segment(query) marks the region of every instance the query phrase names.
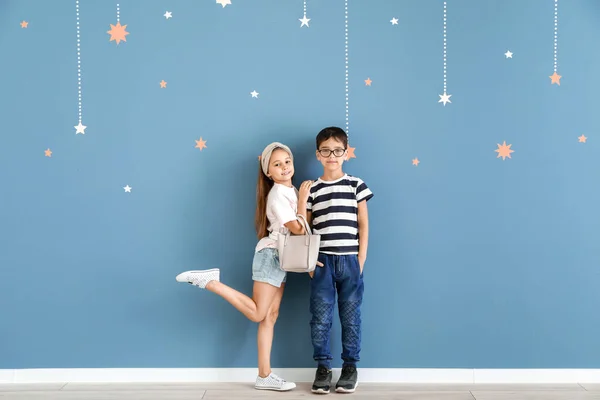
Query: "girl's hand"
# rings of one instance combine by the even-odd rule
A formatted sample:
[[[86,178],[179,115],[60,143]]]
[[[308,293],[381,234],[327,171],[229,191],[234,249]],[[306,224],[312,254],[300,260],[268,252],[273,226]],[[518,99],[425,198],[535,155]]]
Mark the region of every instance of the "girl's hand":
[[[299,188],[299,200],[302,201],[307,202],[310,195],[310,189],[313,182],[313,181],[308,180],[303,182],[302,183]]]

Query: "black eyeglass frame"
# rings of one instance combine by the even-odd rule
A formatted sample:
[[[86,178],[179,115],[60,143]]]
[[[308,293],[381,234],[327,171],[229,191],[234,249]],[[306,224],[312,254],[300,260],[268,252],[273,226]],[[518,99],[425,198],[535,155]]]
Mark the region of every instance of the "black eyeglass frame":
[[[333,153],[335,157],[342,157],[345,153],[347,149],[347,148],[337,148],[332,150],[330,149],[319,149],[317,150],[318,152],[321,156],[326,158],[330,157],[332,153]],[[338,155],[335,153],[340,150],[342,150],[342,152]],[[324,152],[328,154],[325,155]]]

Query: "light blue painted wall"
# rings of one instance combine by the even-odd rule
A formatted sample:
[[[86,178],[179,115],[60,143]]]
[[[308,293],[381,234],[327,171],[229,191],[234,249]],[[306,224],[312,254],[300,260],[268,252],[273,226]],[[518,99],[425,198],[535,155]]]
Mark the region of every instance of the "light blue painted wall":
[[[302,0],[233,0],[225,9],[211,0],[120,0],[120,20],[131,34],[117,46],[106,33],[116,21],[116,2],[80,0],[84,135],[75,135],[77,116],[76,1],[0,1],[0,98],[2,143],[0,149],[0,368],[167,367],[252,367],[256,365],[255,326],[220,298],[174,281],[175,275],[186,269],[221,267],[223,281],[247,293],[251,292],[251,259],[256,241],[252,227],[257,156],[267,143],[280,139],[295,150],[298,180],[317,177],[321,167],[314,158],[314,136],[323,126],[344,124],[344,2],[307,0],[310,28],[300,28]],[[376,194],[370,204],[371,238],[366,267],[362,367],[600,368],[599,251],[598,72],[600,68],[600,3],[594,0],[560,1],[558,59],[561,86],[552,85],[554,6],[553,0],[448,1],[448,89],[453,103],[444,106],[437,101],[442,90],[442,1],[349,0],[350,139],[358,157],[346,165],[347,172],[361,176]],[[285,294],[273,350],[274,367],[312,367],[306,276],[292,275]],[[498,159],[494,151],[503,140],[512,145],[512,159]],[[339,324],[334,325],[334,355],[339,359]],[[201,152],[193,146],[201,136],[209,146]],[[172,19],[161,16],[169,9]]]

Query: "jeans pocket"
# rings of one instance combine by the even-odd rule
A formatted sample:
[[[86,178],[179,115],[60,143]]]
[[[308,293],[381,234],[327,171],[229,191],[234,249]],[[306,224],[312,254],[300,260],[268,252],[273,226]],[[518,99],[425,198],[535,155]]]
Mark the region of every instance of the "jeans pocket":
[[[354,258],[357,271],[358,276],[362,279],[364,270],[361,270],[360,263],[360,262],[357,255]]]
[[[311,277],[309,273],[309,277],[312,281],[313,280],[317,277],[317,273],[319,273],[319,271],[318,271],[321,267],[320,268],[317,264],[317,266],[314,267],[316,268],[312,271],[312,275]]]

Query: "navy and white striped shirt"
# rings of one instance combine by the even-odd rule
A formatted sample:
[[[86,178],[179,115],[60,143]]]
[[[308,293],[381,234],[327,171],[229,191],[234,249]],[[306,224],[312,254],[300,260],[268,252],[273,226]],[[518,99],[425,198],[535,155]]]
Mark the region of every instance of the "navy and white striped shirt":
[[[312,213],[312,225],[313,233],[321,235],[320,252],[330,254],[342,255],[351,254],[358,254],[359,247],[358,236],[358,202],[366,201],[373,197],[373,193],[360,178],[346,174],[335,181],[324,181],[319,178],[312,184],[306,209]]]

